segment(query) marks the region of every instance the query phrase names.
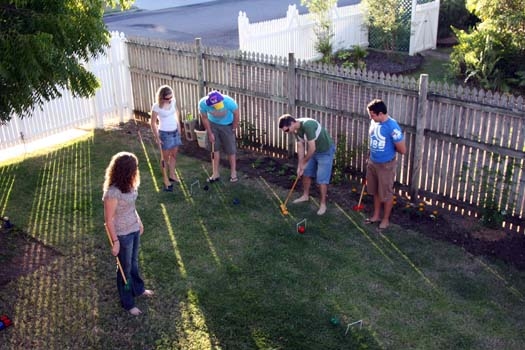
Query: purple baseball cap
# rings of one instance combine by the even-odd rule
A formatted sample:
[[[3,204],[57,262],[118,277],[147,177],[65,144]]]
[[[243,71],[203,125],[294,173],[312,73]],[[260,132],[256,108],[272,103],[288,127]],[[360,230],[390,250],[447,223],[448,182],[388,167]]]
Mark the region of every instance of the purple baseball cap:
[[[224,98],[218,91],[213,91],[208,94],[208,98],[206,100],[206,105],[208,106],[212,106],[216,109],[221,109],[224,107],[224,103],[221,102],[225,99]]]

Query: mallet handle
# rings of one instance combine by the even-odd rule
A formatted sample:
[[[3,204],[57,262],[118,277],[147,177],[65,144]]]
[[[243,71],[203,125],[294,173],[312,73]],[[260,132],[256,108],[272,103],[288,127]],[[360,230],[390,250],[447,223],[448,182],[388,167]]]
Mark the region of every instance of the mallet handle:
[[[358,204],[358,208],[361,204],[361,202],[364,194],[364,190],[366,185],[366,179],[363,181],[362,188]]]
[[[289,193],[285,200],[284,204],[283,205],[285,209],[286,207],[286,205],[290,197],[293,192],[296,185],[299,179],[299,175],[295,180]]]
[[[127,280],[125,276],[124,272],[119,259],[118,256],[115,256],[118,268],[120,272],[124,282],[124,284],[127,284]],[[108,239],[111,247],[113,247],[113,241],[112,241],[110,233],[106,224],[104,224]]]

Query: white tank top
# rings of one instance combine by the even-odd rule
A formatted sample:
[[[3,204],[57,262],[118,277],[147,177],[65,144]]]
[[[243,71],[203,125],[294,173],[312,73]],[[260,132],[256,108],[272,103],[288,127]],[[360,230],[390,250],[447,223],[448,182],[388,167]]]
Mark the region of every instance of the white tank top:
[[[152,110],[158,114],[159,126],[159,130],[164,131],[174,131],[178,129],[177,116],[175,97],[170,102],[170,108],[168,109],[160,108],[157,102],[154,104]]]

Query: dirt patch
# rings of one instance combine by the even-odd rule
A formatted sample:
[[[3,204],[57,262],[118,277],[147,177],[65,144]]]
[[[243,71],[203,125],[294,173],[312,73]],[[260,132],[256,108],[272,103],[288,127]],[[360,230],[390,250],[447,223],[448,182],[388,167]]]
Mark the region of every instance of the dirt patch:
[[[43,266],[47,265],[57,258],[60,254],[55,250],[45,245],[26,234],[22,231],[14,227],[7,229],[2,227],[0,230],[0,287],[20,277],[28,274]]]
[[[405,54],[393,53],[386,53],[377,51],[369,50],[365,60],[366,64],[366,68],[368,71],[381,72],[392,74],[408,74],[420,68],[424,61],[424,57],[418,54],[411,56]]]

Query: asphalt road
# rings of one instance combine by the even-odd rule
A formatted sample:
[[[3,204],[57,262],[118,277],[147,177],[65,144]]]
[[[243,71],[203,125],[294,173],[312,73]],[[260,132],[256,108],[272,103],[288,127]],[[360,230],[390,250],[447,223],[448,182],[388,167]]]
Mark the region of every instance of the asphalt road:
[[[158,5],[161,1],[149,1],[143,0],[136,3],[143,3],[143,8],[135,11],[130,11],[106,16],[104,20],[109,30],[123,32],[127,37],[134,36],[147,37],[182,42],[194,42],[196,37],[200,37],[203,45],[223,47],[233,49],[239,49],[237,20],[240,11],[245,12],[251,23],[285,17],[289,4],[295,4],[301,13],[306,13],[307,9],[300,5],[300,0],[218,0],[214,1],[206,0],[196,3],[194,2],[199,0],[175,1],[165,1],[166,6],[176,6],[167,8],[157,9]],[[360,0],[338,0],[338,6],[345,6],[357,3]],[[148,7],[149,2],[154,6]],[[191,5],[183,5],[188,2]]]

